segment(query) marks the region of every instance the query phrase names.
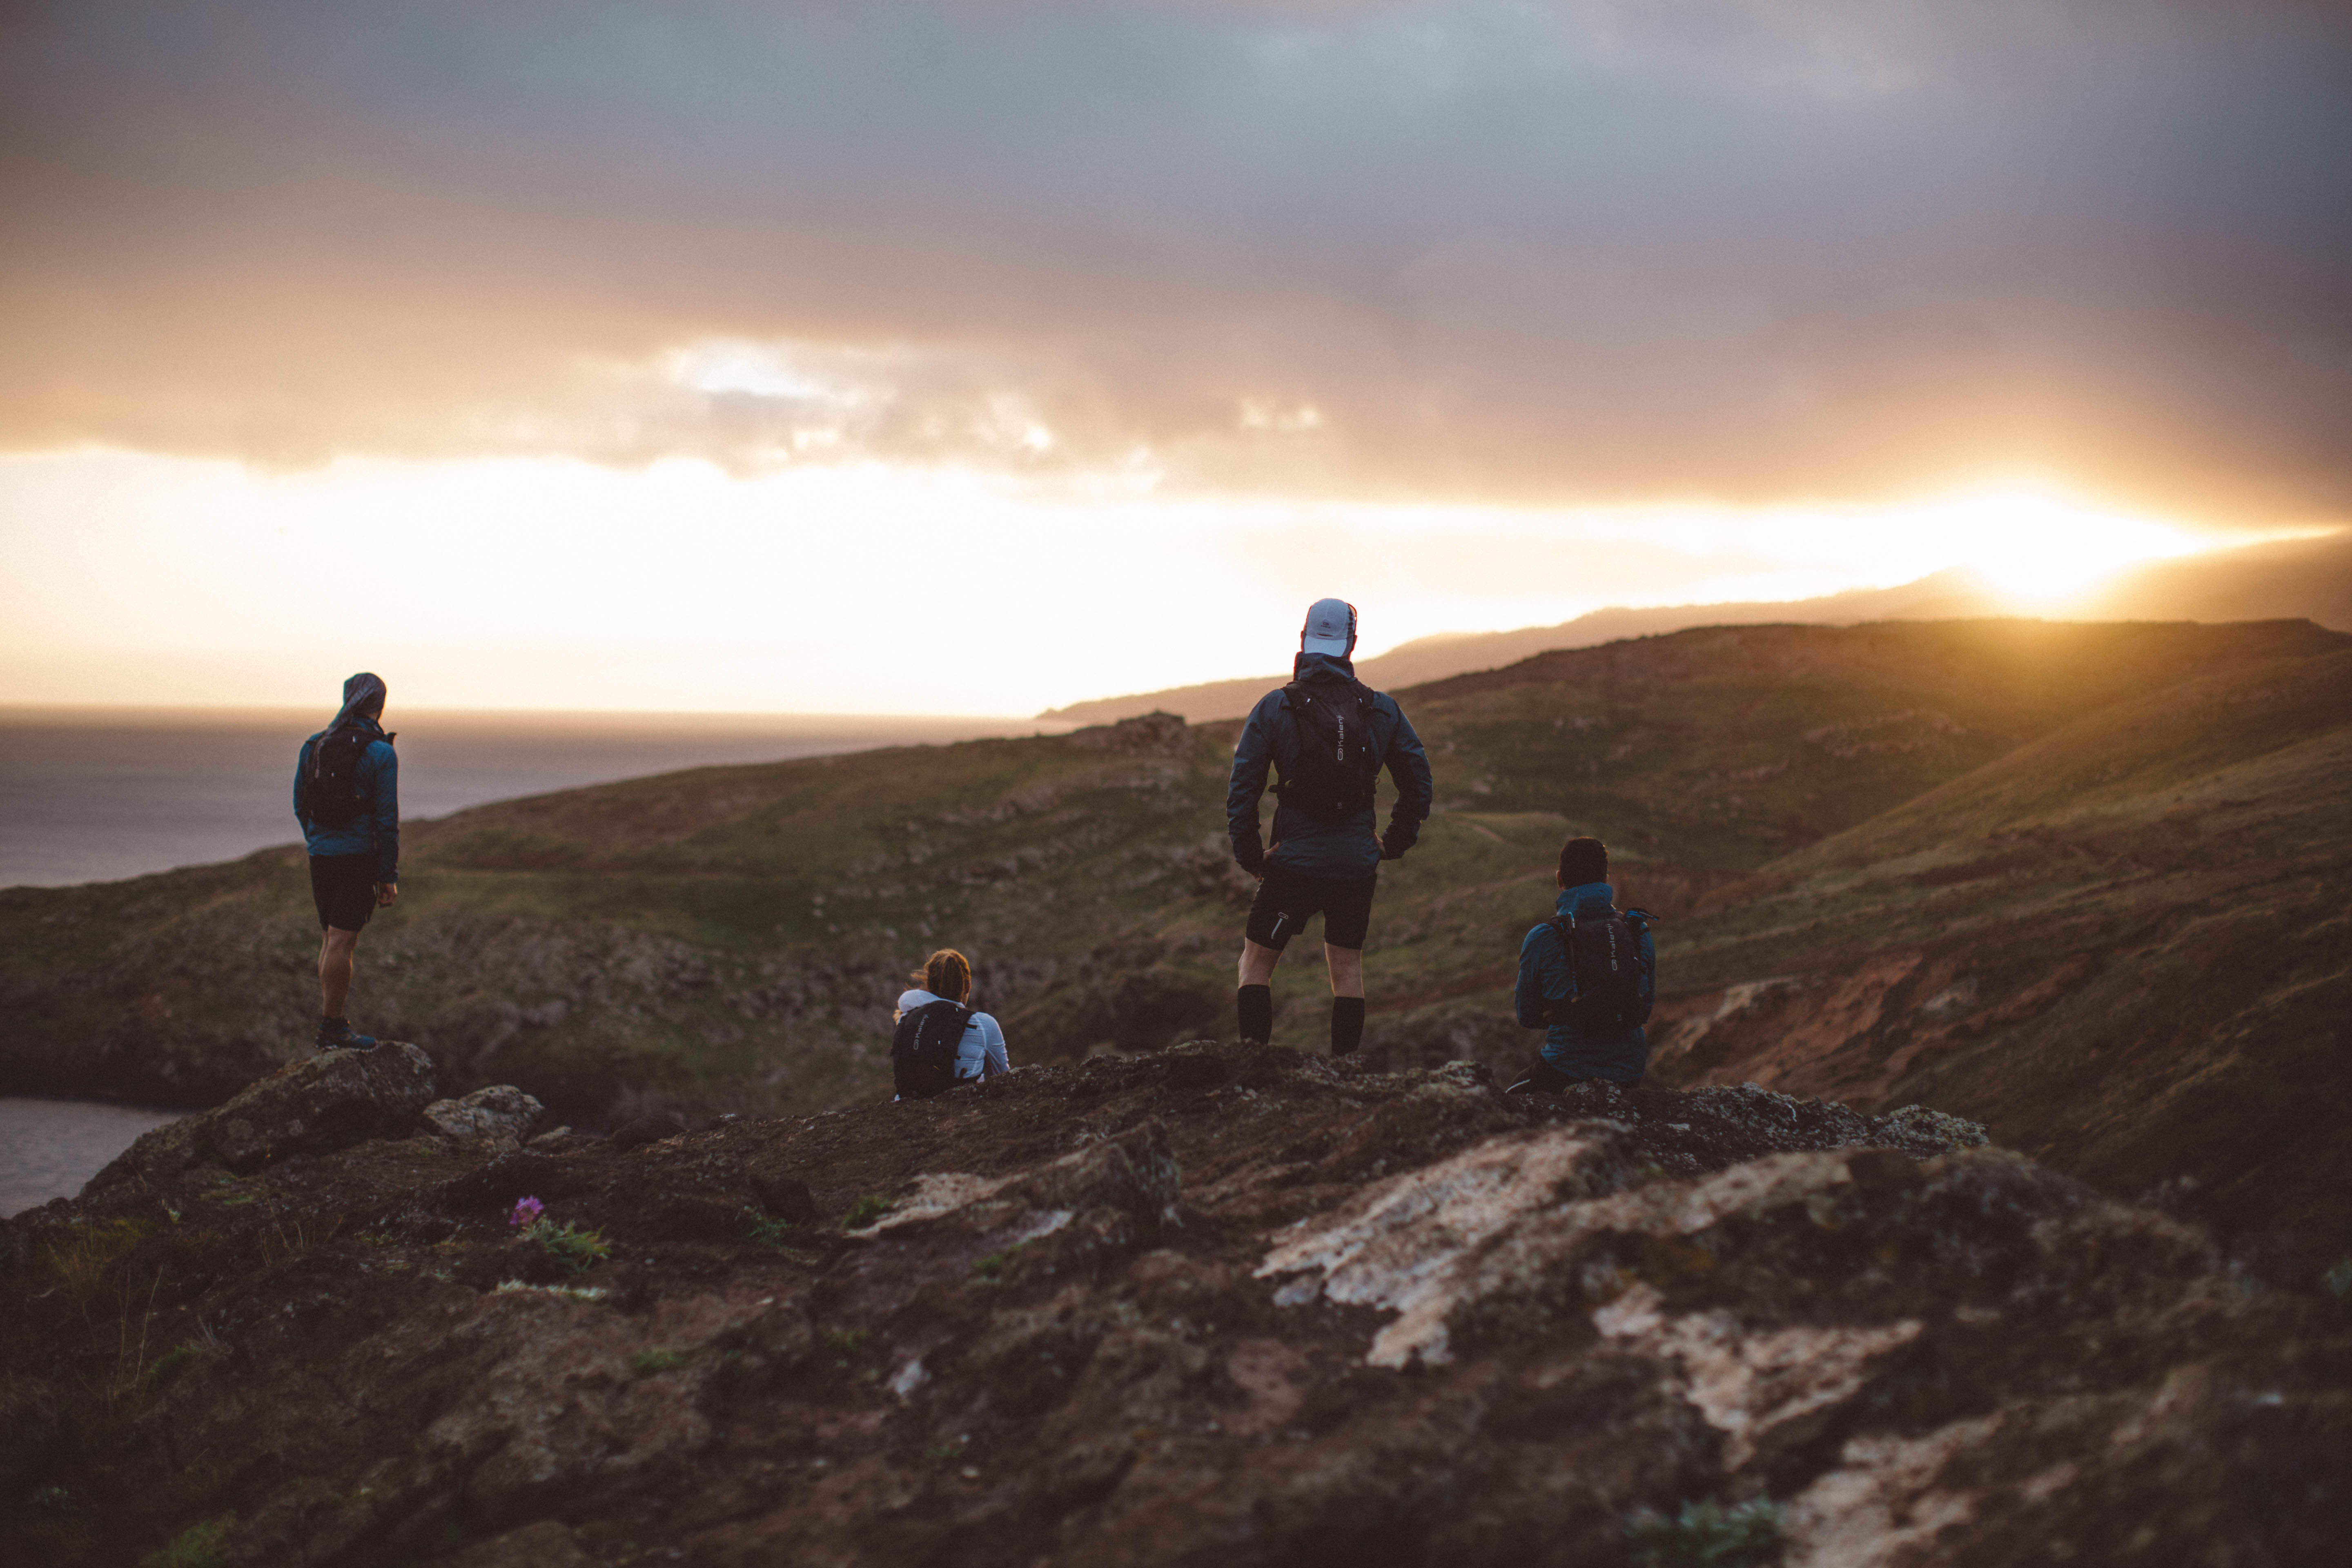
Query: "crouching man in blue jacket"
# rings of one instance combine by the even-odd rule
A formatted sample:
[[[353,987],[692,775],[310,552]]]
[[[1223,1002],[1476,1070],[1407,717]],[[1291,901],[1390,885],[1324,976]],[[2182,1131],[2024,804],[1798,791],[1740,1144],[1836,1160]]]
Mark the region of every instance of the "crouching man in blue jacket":
[[[1394,700],[1357,681],[1350,658],[1356,641],[1356,609],[1341,599],[1321,599],[1308,610],[1291,682],[1255,704],[1236,743],[1229,787],[1228,822],[1234,859],[1261,883],[1248,918],[1239,965],[1238,1032],[1241,1039],[1265,1042],[1272,1030],[1271,979],[1284,948],[1309,919],[1320,913],[1333,1000],[1329,1037],[1334,1056],[1352,1053],[1360,1041],[1365,1012],[1362,959],[1380,861],[1399,859],[1414,844],[1433,800],[1432,773],[1422,743]],[[1279,770],[1271,848],[1262,843],[1258,805],[1271,767]],[[1375,831],[1377,774],[1385,767],[1399,791],[1385,833]]]
[[[1533,927],[1523,941],[1514,995],[1517,1023],[1548,1031],[1537,1061],[1505,1092],[1558,1092],[1577,1082],[1596,1079],[1631,1088],[1642,1079],[1648,1061],[1644,1024],[1655,995],[1654,917],[1643,910],[1614,909],[1606,847],[1599,838],[1580,837],[1569,839],[1559,857],[1557,919]]]

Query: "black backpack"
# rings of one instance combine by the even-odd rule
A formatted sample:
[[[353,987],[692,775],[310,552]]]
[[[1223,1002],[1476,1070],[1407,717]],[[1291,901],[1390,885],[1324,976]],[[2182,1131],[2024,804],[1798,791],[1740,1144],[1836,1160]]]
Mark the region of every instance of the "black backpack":
[[[1294,716],[1298,740],[1297,764],[1273,788],[1284,804],[1324,820],[1345,820],[1372,807],[1381,760],[1372,739],[1373,692],[1360,682],[1293,681],[1283,688],[1286,705]]]
[[[1572,994],[1566,1000],[1547,999],[1544,1012],[1547,1023],[1569,1025],[1588,1035],[1617,1034],[1643,1025],[1649,1017],[1652,1003],[1642,995],[1639,937],[1655,919],[1640,909],[1621,912],[1612,905],[1605,913],[1579,920],[1573,913],[1550,921],[1571,972]]]
[[[939,1000],[906,1011],[897,1023],[891,1051],[895,1088],[900,1099],[914,1100],[931,1097],[954,1087],[957,1052],[971,1015],[969,1009],[953,1001]]]
[[[358,820],[368,804],[362,795],[358,775],[360,763],[369,746],[379,738],[391,741],[354,723],[330,730],[311,745],[302,779],[301,816],[309,822],[325,827],[342,827]]]

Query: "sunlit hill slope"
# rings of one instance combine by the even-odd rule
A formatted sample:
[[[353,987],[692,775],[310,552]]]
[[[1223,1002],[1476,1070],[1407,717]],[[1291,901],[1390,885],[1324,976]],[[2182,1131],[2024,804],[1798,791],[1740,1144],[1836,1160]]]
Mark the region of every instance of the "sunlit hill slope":
[[[1403,1062],[1468,1054],[1507,1065],[1531,1041],[1501,1016],[1518,935],[1548,910],[1551,858],[1565,830],[1598,831],[1617,848],[1623,893],[1666,913],[1661,1072],[1681,1079],[1745,1076],[1873,1104],[1914,1097],[1973,1116],[2059,1165],[2125,1184],[2188,1173],[2219,1193],[2279,1152],[2262,1099],[2279,1070],[2307,1101],[2343,1009],[2341,763],[2347,637],[2296,621],[2225,626],[1974,622],[1710,628],[1559,653],[1402,692],[1437,768],[1439,810],[1412,857],[1385,869],[1370,947],[1371,1051]],[[425,1045],[448,1085],[520,1082],[574,1121],[610,1118],[667,1095],[756,1108],[821,1109],[882,1090],[889,1007],[908,968],[940,943],[970,951],[1020,1061],[1151,1046],[1230,1028],[1231,960],[1247,886],[1223,851],[1221,796],[1234,724],[1188,727],[1167,715],[1069,734],[691,772],[488,806],[413,827],[401,903],[370,929],[353,1010],[364,1027]],[[310,1017],[313,921],[295,850],[123,883],[0,893],[0,1071],[8,1089],[209,1103],[300,1047]],[[1311,941],[1278,977],[1277,1042],[1319,1049],[1324,1015]],[[2225,977],[2216,989],[2182,978],[2210,964]]]
[[[1846,626],[1873,622],[1996,616],[2017,613],[2019,603],[1975,571],[1957,566],[1893,588],[1853,590],[1810,599],[1773,603],[1722,603],[1596,610],[1559,625],[1422,637],[1359,661],[1361,679],[1385,690],[1407,688],[1467,672],[1502,668],[1538,654],[1711,626],[1794,624]],[[2233,621],[2305,618],[2335,630],[2352,631],[2352,529],[2322,536],[2243,546],[2140,566],[2123,573],[2070,603],[2040,610],[2078,620]],[[1199,721],[1242,716],[1278,676],[1268,675],[1084,700],[1039,716],[1076,723],[1105,723],[1158,710]]]

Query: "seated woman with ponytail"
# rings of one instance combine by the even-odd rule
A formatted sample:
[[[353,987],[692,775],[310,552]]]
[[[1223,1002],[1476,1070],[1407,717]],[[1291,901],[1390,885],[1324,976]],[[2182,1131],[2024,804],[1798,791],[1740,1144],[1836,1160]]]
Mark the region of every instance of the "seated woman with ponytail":
[[[909,976],[918,984],[900,994],[894,1017],[893,1064],[898,1100],[925,1098],[963,1082],[978,1081],[1010,1071],[1004,1036],[992,1015],[968,1010],[973,978],[969,960],[951,949],[932,952],[924,968]]]

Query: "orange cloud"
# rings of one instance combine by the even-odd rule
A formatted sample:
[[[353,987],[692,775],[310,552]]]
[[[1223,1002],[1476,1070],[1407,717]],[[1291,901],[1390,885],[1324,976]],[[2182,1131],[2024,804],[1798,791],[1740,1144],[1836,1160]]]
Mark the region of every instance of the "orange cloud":
[[[89,443],[306,465],[335,456],[563,455],[621,465],[692,454],[740,469],[848,461],[964,466],[1067,480],[1149,470],[1172,491],[1528,505],[1705,497],[1755,501],[1890,497],[2029,467],[2120,498],[2214,515],[2340,515],[2352,493],[2352,68],[2347,25],[2316,8],[2004,5],[1867,15],[1844,6],[1202,4],[1147,9],[1030,1],[619,8],[165,3],[13,6],[0,29],[0,192],[12,239],[0,268],[0,443],[22,451]],[[731,353],[768,378],[687,374]]]

